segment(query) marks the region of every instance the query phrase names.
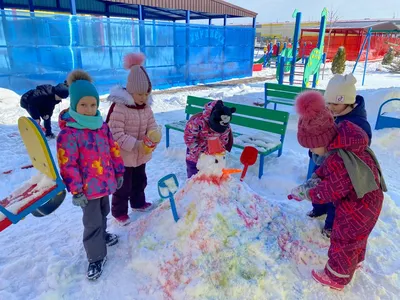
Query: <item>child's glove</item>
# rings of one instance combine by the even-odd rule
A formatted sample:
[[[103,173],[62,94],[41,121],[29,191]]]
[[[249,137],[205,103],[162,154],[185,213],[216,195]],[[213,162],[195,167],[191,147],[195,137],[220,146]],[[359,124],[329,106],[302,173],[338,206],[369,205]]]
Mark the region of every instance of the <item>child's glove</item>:
[[[75,206],[80,206],[82,208],[86,207],[87,203],[88,205],[88,200],[86,196],[82,193],[78,193],[80,194],[73,195],[73,197],[72,201]]]
[[[314,174],[316,173],[314,173],[311,178],[306,181],[304,185],[305,185],[306,188],[310,189],[316,187],[321,181],[321,179]]]
[[[149,154],[154,151],[154,150],[159,142],[161,141],[162,133],[162,128],[163,127],[159,126],[158,127],[149,131],[143,139],[143,149],[145,154]]]
[[[117,190],[118,190],[122,187],[124,179],[122,176],[120,177],[118,177],[117,180]]]
[[[309,189],[311,188],[307,188],[305,184],[303,184],[291,190],[291,192],[289,196],[288,194],[288,199],[291,200],[293,199],[297,201],[307,200],[311,200],[309,197]]]

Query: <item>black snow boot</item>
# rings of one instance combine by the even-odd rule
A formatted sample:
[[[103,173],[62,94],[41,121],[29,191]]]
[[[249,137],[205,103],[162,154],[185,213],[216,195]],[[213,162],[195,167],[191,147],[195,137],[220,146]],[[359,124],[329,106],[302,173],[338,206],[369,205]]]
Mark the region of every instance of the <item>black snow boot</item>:
[[[118,243],[118,236],[115,234],[113,234],[106,232],[105,241],[106,241],[106,245],[108,246],[112,246]]]
[[[107,259],[107,257],[104,257],[103,259],[96,262],[89,263],[87,274],[87,278],[90,280],[94,280],[98,279],[101,275],[102,274],[104,265]]]

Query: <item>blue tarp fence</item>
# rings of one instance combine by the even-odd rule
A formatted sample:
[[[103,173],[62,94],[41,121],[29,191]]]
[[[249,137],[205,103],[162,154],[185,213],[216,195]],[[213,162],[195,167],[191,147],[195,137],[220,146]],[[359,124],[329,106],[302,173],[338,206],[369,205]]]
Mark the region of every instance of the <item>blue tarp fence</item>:
[[[172,87],[214,82],[234,78],[240,78],[252,75],[255,29],[247,27],[220,26],[166,22],[141,21],[119,18],[93,17],[37,13],[31,15],[29,12],[1,11],[0,38],[0,87],[11,89],[18,93],[22,93],[40,84],[48,83],[53,84],[64,81],[71,70],[80,68],[87,71],[91,74],[100,93],[107,93],[110,87],[116,84],[125,84],[127,73],[122,66],[123,57],[126,53],[143,51],[147,57],[145,65],[155,88],[160,89]]]

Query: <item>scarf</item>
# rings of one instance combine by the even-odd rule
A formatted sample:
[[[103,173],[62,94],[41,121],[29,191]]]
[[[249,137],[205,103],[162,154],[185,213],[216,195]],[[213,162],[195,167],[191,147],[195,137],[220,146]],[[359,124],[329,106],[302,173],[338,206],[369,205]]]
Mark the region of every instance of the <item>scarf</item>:
[[[67,113],[68,114],[66,117],[70,116],[71,117],[76,121],[74,122],[67,122],[67,126],[70,127],[78,129],[89,129],[94,130],[99,129],[101,128],[103,124],[103,120],[101,115],[99,111],[97,109],[97,112],[95,116],[87,116],[80,114],[76,112],[70,108]]]
[[[343,160],[346,169],[349,175],[352,184],[357,195],[358,199],[363,198],[365,194],[376,190],[381,188],[383,192],[387,192],[387,187],[384,179],[382,173],[381,168],[379,164],[373,151],[368,147],[366,150],[372,157],[378,169],[378,173],[380,185],[380,188],[376,183],[375,178],[373,172],[365,162],[360,159],[357,155],[350,151],[339,149],[337,151],[339,155]]]

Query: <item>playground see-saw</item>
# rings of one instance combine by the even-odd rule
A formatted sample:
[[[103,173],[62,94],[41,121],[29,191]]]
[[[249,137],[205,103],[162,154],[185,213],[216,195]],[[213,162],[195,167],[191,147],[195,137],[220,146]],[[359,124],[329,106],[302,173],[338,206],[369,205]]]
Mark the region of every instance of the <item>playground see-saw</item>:
[[[10,195],[4,199],[0,200],[0,231],[2,231],[12,224],[16,224],[30,214],[39,217],[45,216],[51,213],[60,206],[65,198],[66,194],[65,186],[59,174],[46,139],[40,127],[32,118],[22,117],[18,121],[18,129],[24,144],[32,163],[32,167],[39,172],[29,180],[25,182]],[[9,176],[7,171],[0,176]]]

